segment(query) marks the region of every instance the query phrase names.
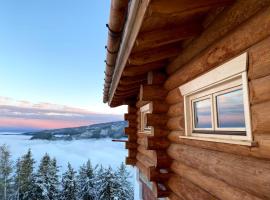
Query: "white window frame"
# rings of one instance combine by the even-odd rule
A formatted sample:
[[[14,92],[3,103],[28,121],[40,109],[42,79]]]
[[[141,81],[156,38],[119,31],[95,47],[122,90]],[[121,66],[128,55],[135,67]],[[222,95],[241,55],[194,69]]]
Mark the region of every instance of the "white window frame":
[[[217,142],[234,143],[239,144],[250,145],[253,139],[251,129],[250,109],[249,98],[248,84],[247,73],[247,52],[212,70],[189,82],[179,87],[180,91],[184,98],[185,127],[185,136],[179,136],[183,138],[214,141]],[[222,94],[242,88],[243,94],[243,99],[245,122],[245,128],[218,128],[216,116],[217,116],[217,109],[215,104],[216,100],[212,100],[218,95]],[[211,108],[212,124],[212,129],[207,128],[204,130],[229,131],[245,131],[247,135],[227,135],[215,134],[213,131],[213,134],[209,133],[207,134],[198,132],[205,129],[199,128],[197,133],[194,123],[193,102],[205,99],[210,97],[212,104]]]
[[[140,108],[140,132],[144,133],[151,134],[152,132],[153,127],[148,128],[144,128],[147,126],[146,125],[144,122],[144,118],[145,118],[147,113],[152,113],[152,103],[149,103],[141,107]]]

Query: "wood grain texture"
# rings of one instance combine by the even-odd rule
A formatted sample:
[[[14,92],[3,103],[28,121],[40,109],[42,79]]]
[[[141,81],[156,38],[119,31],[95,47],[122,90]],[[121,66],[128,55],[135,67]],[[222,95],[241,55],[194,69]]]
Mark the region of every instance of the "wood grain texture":
[[[198,55],[190,62],[178,70],[172,75],[168,78],[164,85],[167,90],[171,90],[181,85],[214,67],[215,67],[237,55],[251,46],[264,39],[270,35],[270,17],[269,13],[270,11],[270,7],[267,7],[250,19],[237,28],[236,30],[227,35],[217,42],[209,47]]]
[[[218,199],[206,191],[194,184],[188,180],[176,174],[175,174],[169,179],[168,184],[170,188],[179,198],[174,197],[175,199],[192,200],[218,200]]]
[[[270,37],[267,38],[256,45],[250,48],[249,53],[249,72],[248,70],[249,79],[251,79],[251,80],[259,78],[270,75]]]
[[[256,104],[261,103],[266,101],[270,101],[270,75],[266,76],[261,78],[255,79],[249,82],[250,99],[250,103],[252,104]],[[270,70],[270,64],[269,66],[269,72]],[[270,56],[269,54],[269,58],[270,60]]]
[[[260,160],[254,158],[239,156],[231,154],[225,153],[202,149],[186,145],[172,144],[168,149],[168,154],[174,159],[189,166],[192,166],[197,169],[201,172],[209,175],[210,176],[223,181],[232,186],[236,188],[239,188],[263,199],[267,199],[270,198],[270,161],[266,161]]]
[[[253,105],[251,106],[252,122],[252,129],[253,133],[261,133],[270,134],[270,101],[269,101]]]
[[[180,68],[194,57],[203,50],[227,34],[232,30],[236,28],[245,21],[261,9],[269,5],[270,1],[268,0],[259,0],[261,1],[253,0],[239,0],[231,6],[227,8],[219,15],[216,18],[206,30],[198,37],[193,40],[183,51],[167,68],[167,73],[171,74]]]
[[[247,200],[261,200],[261,199],[235,187],[233,187],[223,181],[220,180],[212,177],[207,174],[202,173],[199,171],[191,167],[179,162],[175,161],[174,161],[172,165],[172,170],[180,176],[181,176],[187,179],[193,183],[207,191],[211,194],[219,199],[226,200],[240,200],[238,199]]]

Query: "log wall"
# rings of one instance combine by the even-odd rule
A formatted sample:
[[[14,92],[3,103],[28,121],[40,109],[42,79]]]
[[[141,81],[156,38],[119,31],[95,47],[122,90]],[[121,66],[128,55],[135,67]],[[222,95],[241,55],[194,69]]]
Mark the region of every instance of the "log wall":
[[[164,88],[168,91],[165,101],[169,106],[167,114],[168,119],[166,124],[169,131],[168,138],[170,142],[167,152],[173,161],[170,167],[172,173],[171,177],[168,181],[168,185],[171,191],[169,199],[173,200],[214,199],[231,200],[248,199],[270,199],[270,5],[270,1],[243,1],[239,0],[231,6],[223,10],[201,35],[192,41],[172,63],[168,65],[167,69],[168,77],[164,84]],[[255,147],[233,144],[229,144],[180,138],[178,137],[184,134],[184,114],[183,99],[178,88],[181,85],[233,58],[244,52],[248,52],[248,72],[252,127],[252,132],[254,140],[259,144]]]

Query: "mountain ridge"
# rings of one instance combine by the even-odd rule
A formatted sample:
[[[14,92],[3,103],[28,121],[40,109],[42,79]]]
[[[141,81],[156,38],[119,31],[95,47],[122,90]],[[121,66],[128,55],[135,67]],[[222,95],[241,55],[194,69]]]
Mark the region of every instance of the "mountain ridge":
[[[22,134],[24,135],[33,136],[29,139],[33,140],[37,139],[48,140],[68,140],[89,139],[110,138],[114,139],[119,138],[126,137],[124,133],[124,129],[127,125],[127,121],[117,121],[113,122],[110,122],[95,124],[84,126],[69,128],[65,128],[46,130],[38,131],[26,132]]]

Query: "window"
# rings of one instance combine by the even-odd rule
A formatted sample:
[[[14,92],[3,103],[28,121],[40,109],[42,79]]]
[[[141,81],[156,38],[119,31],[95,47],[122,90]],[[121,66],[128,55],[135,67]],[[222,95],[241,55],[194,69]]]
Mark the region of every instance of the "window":
[[[147,104],[141,107],[140,110],[140,131],[142,132],[146,132],[151,133],[151,129],[153,129],[149,126],[147,126],[147,114],[150,113],[151,113],[151,108],[152,108],[150,103],[148,104]]]
[[[199,77],[181,86],[180,91],[184,97],[185,117],[185,131],[186,137],[193,139],[198,139],[211,140],[211,138],[218,139],[221,141],[228,140],[225,142],[232,141],[252,141],[250,122],[250,116],[248,92],[248,86],[246,68],[247,55],[245,53]]]

